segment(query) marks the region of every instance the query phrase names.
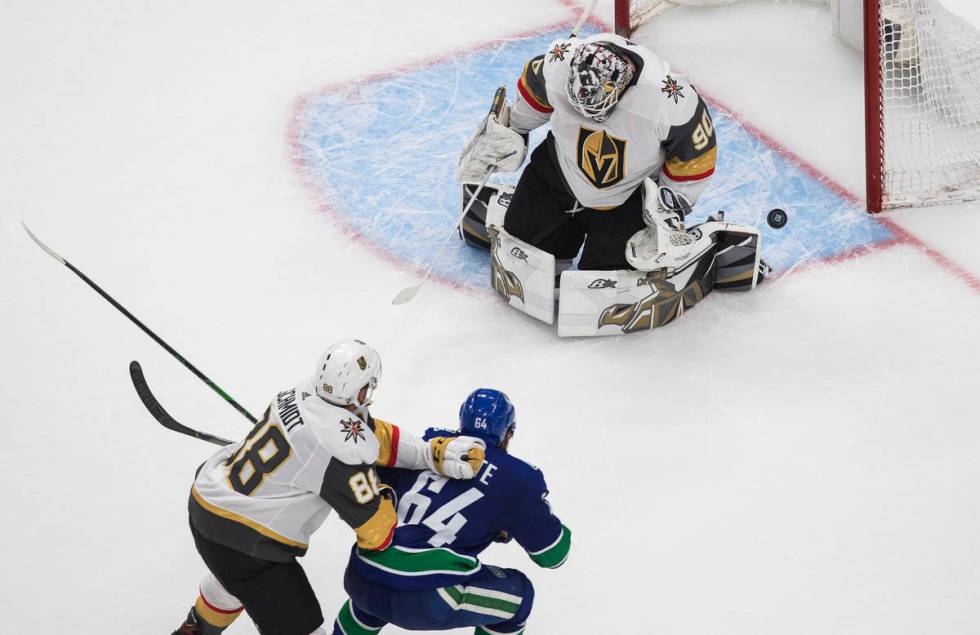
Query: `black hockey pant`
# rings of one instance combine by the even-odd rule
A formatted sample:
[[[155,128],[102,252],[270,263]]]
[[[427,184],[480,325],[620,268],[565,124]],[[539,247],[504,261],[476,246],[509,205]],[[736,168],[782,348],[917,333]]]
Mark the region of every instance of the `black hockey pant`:
[[[638,188],[622,205],[608,210],[583,209],[575,213],[568,213],[578,206],[548,148],[554,142],[549,132],[549,137],[534,150],[529,163],[520,179],[506,213],[504,227],[509,234],[551,254],[558,260],[571,260],[582,250],[578,268],[582,270],[603,270],[632,269],[625,257],[626,243],[634,233],[644,228],[642,216],[642,188]]]

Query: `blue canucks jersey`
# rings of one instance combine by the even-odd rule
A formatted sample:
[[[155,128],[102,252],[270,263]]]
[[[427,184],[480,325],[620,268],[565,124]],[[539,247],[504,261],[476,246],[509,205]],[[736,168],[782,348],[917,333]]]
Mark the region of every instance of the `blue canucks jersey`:
[[[453,480],[426,470],[378,469],[380,480],[393,487],[398,494],[398,523],[391,546],[383,551],[365,551],[354,547],[349,565],[363,576],[391,588],[405,590],[424,590],[464,583],[482,570],[478,555],[493,542],[515,540],[539,566],[554,568],[564,563],[570,548],[570,532],[553,513],[547,500],[548,489],[541,471],[498,448],[487,447],[485,464],[473,480]],[[446,430],[429,429],[424,438],[448,435]]]

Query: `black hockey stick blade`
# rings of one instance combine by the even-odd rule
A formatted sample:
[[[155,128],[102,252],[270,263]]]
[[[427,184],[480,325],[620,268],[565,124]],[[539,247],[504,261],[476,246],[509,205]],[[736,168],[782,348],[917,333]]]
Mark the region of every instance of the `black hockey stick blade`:
[[[218,445],[224,446],[235,443],[226,439],[192,429],[176,421],[162,406],[150,390],[144,376],[139,362],[134,360],[130,362],[129,370],[132,381],[137,393],[144,405],[153,417],[164,427],[179,433]]]

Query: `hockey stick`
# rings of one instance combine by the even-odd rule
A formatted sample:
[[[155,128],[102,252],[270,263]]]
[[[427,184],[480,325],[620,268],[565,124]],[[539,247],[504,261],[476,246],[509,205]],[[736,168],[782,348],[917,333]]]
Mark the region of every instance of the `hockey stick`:
[[[254,424],[258,420],[235,400],[151,330],[119,303],[77,268],[38,239],[22,220],[22,225],[29,236],[40,248],[57,261],[68,268],[150,337],[233,407]]]
[[[234,443],[226,439],[195,430],[184,425],[175,420],[162,406],[151,392],[147,384],[139,362],[134,360],[129,364],[129,370],[132,381],[138,395],[150,414],[164,427],[173,431],[218,445],[225,446]]]
[[[576,37],[579,31],[589,17],[590,17],[598,3],[598,0],[592,0],[591,4],[584,10],[569,36],[569,38]]]
[[[399,305],[404,304],[412,300],[427,280],[433,268],[438,262],[442,254],[449,242],[457,233],[458,227],[476,200],[478,195],[482,190],[489,178],[495,170],[495,166],[490,166],[486,171],[484,176],[478,185],[471,198],[456,221],[451,232],[444,241],[429,265],[424,274],[421,281],[416,285],[402,289],[395,297],[392,301],[392,305]]]
[[[495,170],[495,166],[489,166],[486,170],[483,177],[471,198],[454,224],[451,232],[444,241],[428,266],[420,282],[416,285],[402,289],[392,300],[392,305],[400,305],[411,301],[425,283],[453,236],[457,234],[457,230],[490,177]],[[505,86],[499,86],[495,93],[488,117],[499,115],[503,107],[506,96]],[[463,155],[465,155],[470,146],[464,149]]]

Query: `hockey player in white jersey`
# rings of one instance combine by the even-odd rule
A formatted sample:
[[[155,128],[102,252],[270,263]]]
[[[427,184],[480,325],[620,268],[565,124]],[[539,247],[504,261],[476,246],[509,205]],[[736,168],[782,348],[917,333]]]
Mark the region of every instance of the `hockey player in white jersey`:
[[[511,108],[486,126],[482,142],[471,144],[456,173],[459,181],[474,182],[491,166],[504,171],[517,169],[524,154],[526,134],[549,121],[552,129],[533,153],[507,205],[502,229],[511,236],[555,256],[557,274],[569,267],[581,248],[579,270],[633,269],[626,257],[626,241],[645,227],[643,210],[644,180],[649,177],[695,204],[715,169],[717,149],[711,117],[703,99],[683,76],[676,74],[651,50],[609,32],[582,39],[573,38],[554,41],[547,52],[528,61],[519,79],[517,96]],[[470,218],[464,225],[464,236],[471,243],[489,247],[489,238],[479,227],[483,220]]]
[[[333,509],[355,532],[357,545],[364,550],[382,550],[389,546],[397,520],[391,488],[379,482],[374,465],[431,470],[452,478],[471,479],[483,465],[485,442],[472,437],[440,437],[424,441],[368,414],[368,408],[382,370],[378,353],[360,341],[350,340],[333,345],[319,358],[315,374],[297,386],[279,393],[245,440],[219,450],[198,469],[189,500],[190,524],[196,547],[209,570],[193,608],[174,635],[218,635],[245,610],[264,635],[305,635],[325,633],[321,608],[297,557],[305,554],[311,536]]]
[[[715,289],[752,290],[767,268],[760,258],[758,230],[723,221],[722,213],[695,227],[685,226],[685,216],[705,189],[716,167],[717,147],[711,114],[694,87],[650,50],[617,35],[605,33],[582,39],[574,37],[555,41],[547,52],[528,61],[519,79],[517,96],[511,108],[493,109],[464,148],[455,176],[464,183],[464,204],[476,196],[460,229],[468,243],[490,249],[491,285],[513,307],[551,325],[557,320],[559,336],[615,335],[657,328],[670,322]],[[551,130],[533,152],[515,189],[505,185],[475,186],[493,171],[516,171],[523,162],[528,131],[550,122]],[[570,269],[578,255],[578,270]]]

